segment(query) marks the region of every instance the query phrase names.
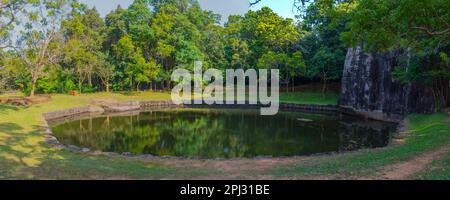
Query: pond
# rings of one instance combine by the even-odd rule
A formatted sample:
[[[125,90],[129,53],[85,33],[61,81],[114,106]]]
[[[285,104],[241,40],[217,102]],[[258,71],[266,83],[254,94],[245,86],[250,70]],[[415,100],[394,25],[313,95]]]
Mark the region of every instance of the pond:
[[[52,127],[53,134],[62,144],[73,145],[80,147],[107,152],[142,154],[149,154],[157,156],[167,156],[213,158],[249,158],[261,156],[271,156],[276,157],[308,155],[322,153],[350,151],[365,148],[387,147],[396,128],[395,124],[373,121],[369,121],[347,116],[311,114],[295,112],[282,112],[274,116],[261,116],[259,110],[217,109],[181,109],[177,108],[142,112],[127,116],[108,116],[88,117],[57,124]]]

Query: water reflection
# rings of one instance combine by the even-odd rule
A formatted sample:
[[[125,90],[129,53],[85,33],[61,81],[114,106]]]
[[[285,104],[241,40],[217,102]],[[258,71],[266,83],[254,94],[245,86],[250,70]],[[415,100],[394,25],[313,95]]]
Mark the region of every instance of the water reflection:
[[[259,116],[259,110],[243,110],[173,109],[139,113],[127,116],[104,116],[71,121],[53,126],[52,130],[61,143],[74,145],[109,152],[130,152],[136,154],[148,154],[164,156],[182,156],[212,158],[220,157],[227,158],[265,156],[281,156],[308,155],[318,153],[347,151],[365,148],[383,147],[389,143],[390,136],[396,125],[373,121],[366,121],[355,118],[324,115],[316,115],[288,112],[282,112],[275,116]]]

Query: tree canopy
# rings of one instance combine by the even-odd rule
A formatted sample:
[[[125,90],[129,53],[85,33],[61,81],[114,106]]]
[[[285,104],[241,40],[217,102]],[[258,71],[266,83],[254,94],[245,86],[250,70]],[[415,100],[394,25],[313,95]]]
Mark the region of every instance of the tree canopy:
[[[449,3],[444,0],[403,0],[397,1],[381,0],[292,0],[294,8],[298,10],[298,20],[283,18],[267,7],[238,16],[230,16],[225,24],[220,24],[220,15],[204,10],[196,0],[136,0],[127,8],[118,7],[102,18],[95,8],[90,8],[74,0],[0,0],[0,67],[0,89],[22,89],[26,94],[61,92],[76,90],[80,92],[171,89],[170,73],[178,67],[193,71],[194,61],[203,61],[204,68],[229,69],[280,68],[282,83],[289,87],[301,82],[322,82],[325,92],[328,82],[341,80],[347,48],[363,45],[367,52],[384,52],[399,49],[406,49],[410,54],[407,67],[399,68],[395,73],[396,77],[404,82],[441,79],[441,84],[447,87],[450,74],[448,53],[450,28]],[[257,0],[250,3],[261,2]]]

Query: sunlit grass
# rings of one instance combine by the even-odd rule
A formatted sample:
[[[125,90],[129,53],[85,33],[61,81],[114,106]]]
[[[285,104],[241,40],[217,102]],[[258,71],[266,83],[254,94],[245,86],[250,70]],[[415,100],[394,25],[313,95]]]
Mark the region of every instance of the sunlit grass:
[[[108,176],[116,175],[131,178],[158,178],[167,177],[184,166],[166,166],[158,165],[150,161],[146,162],[138,160],[131,160],[124,158],[101,158],[93,156],[81,155],[50,147],[44,144],[45,138],[43,134],[39,131],[39,127],[44,123],[42,114],[47,112],[87,105],[94,99],[113,99],[117,101],[142,100],[165,100],[170,98],[169,94],[163,93],[141,92],[140,93],[128,94],[110,93],[82,94],[78,96],[72,96],[60,94],[52,95],[52,100],[48,102],[27,107],[23,107],[7,105],[0,105],[0,178],[93,178],[108,178]],[[185,176],[190,176],[190,170],[186,170]],[[8,95],[1,95],[1,97],[17,96],[16,95]],[[192,169],[192,174],[199,173]]]

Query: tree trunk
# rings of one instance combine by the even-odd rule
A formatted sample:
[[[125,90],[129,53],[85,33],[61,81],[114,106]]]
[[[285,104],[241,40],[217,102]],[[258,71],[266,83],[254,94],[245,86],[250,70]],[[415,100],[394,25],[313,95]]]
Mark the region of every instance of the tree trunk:
[[[88,79],[88,83],[90,88],[92,88],[93,84],[92,83],[92,76],[93,75],[89,74]]]
[[[450,80],[448,79],[445,81],[447,82],[446,85],[447,83],[446,88],[446,93],[447,105],[445,106],[450,107]]]
[[[109,81],[107,79],[106,84],[106,92],[109,93]]]
[[[322,93],[326,93],[327,89],[327,76],[325,72],[324,72],[322,76],[323,84]]]
[[[436,111],[439,111],[437,112],[444,110],[448,105],[449,107],[449,82],[447,79],[443,78],[435,78],[437,79],[433,81],[433,91],[435,99],[435,103]]]
[[[288,80],[286,83],[286,92],[289,93],[290,92],[289,88],[290,90],[290,83]]]
[[[293,78],[292,81],[292,91],[294,94],[295,90],[295,78]]]
[[[82,94],[82,82],[80,78],[78,81],[79,93]]]
[[[32,84],[31,88],[30,97],[34,97],[35,95],[36,85],[37,81],[37,77],[33,77],[32,80]]]
[[[169,80],[167,80],[167,89],[170,90],[171,90],[171,81]]]
[[[325,79],[324,78],[323,83],[322,93],[326,93],[327,89],[327,80]]]

